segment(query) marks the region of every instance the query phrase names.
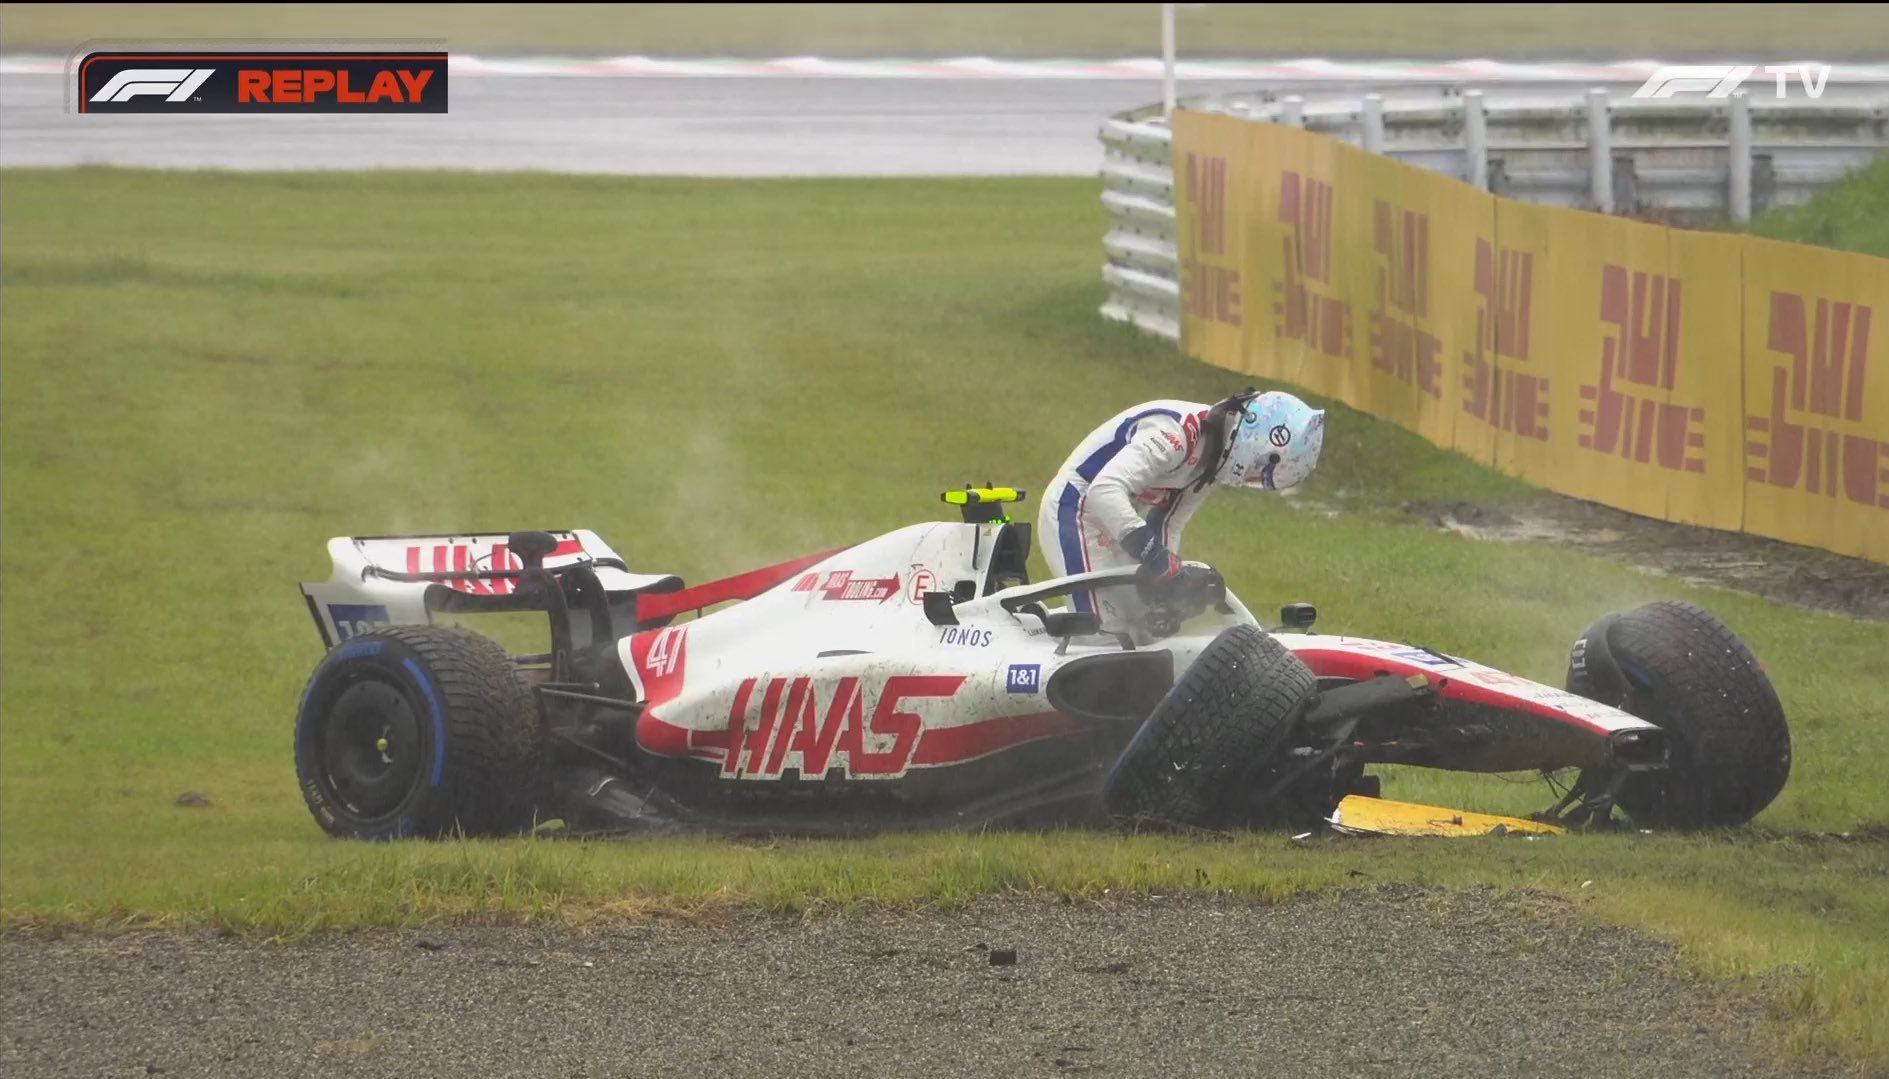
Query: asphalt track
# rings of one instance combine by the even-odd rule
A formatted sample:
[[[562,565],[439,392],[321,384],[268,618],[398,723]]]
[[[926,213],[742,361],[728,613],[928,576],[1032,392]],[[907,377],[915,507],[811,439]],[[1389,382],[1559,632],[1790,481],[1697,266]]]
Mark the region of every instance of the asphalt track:
[[[247,169],[352,169],[393,167],[716,176],[921,175],[1094,175],[1102,162],[1097,127],[1112,112],[1160,100],[1160,84],[1146,81],[934,80],[779,78],[754,79],[501,77],[454,80],[449,115],[420,117],[276,116],[163,117],[78,115],[66,111],[64,79],[58,75],[0,74],[0,166],[110,165]]]
[[[232,116],[173,117],[81,115],[67,111],[63,75],[25,72],[0,68],[0,167],[101,164],[159,168],[308,169],[425,168],[702,176],[1096,175],[1103,159],[1097,128],[1112,113],[1160,102],[1161,83],[1147,78],[861,77],[598,77],[507,74],[454,78],[449,115],[424,117]],[[1218,79],[1181,84],[1181,95],[1273,92],[1352,100],[1373,89],[1404,98],[1437,94],[1437,87],[1413,84],[1393,91],[1376,80],[1276,77],[1256,80]],[[1567,98],[1578,91],[1567,82],[1510,81],[1486,85],[1491,96]],[[1615,82],[1609,88],[1623,96],[1633,85]]]

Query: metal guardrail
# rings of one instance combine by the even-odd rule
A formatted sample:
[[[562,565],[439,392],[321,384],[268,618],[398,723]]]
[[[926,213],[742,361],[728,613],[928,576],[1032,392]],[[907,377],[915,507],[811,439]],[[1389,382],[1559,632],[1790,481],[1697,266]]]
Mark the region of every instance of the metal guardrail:
[[[1219,95],[1186,99],[1179,107],[1304,127],[1518,200],[1614,213],[1663,212],[1678,220],[1707,214],[1741,221],[1770,206],[1795,204],[1889,149],[1889,95],[1811,101],[1754,99],[1743,92],[1721,102],[1613,98],[1602,88],[1580,96],[1499,96],[1444,90],[1321,101],[1273,94]],[[1159,104],[1109,118],[1098,132],[1104,148],[1102,203],[1110,219],[1103,276],[1109,291],[1102,315],[1178,341],[1181,306],[1169,127]]]

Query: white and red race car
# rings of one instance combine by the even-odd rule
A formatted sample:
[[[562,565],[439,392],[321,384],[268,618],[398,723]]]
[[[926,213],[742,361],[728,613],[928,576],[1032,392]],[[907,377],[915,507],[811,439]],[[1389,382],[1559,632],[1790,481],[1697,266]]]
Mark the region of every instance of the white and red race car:
[[[963,520],[915,524],[861,543],[688,588],[673,575],[638,574],[592,531],[332,539],[333,578],[301,587],[328,651],[307,684],[295,727],[298,781],[316,821],[332,835],[372,839],[513,833],[557,819],[579,833],[694,830],[840,834],[973,825],[1138,824],[1204,828],[1371,826],[1386,815],[1370,765],[1578,775],[1550,810],[1500,825],[1520,830],[1609,822],[1619,808],[1639,827],[1728,827],[1749,821],[1780,793],[1790,770],[1790,738],[1780,702],[1760,664],[1728,629],[1696,606],[1659,602],[1601,620],[1575,640],[1564,690],[1421,646],[1313,633],[1314,608],[1295,603],[1267,630],[1211,568],[1191,563],[1179,582],[1152,591],[1130,568],[1029,582],[1029,527],[1005,516],[1015,490],[969,489],[947,493]],[[442,617],[523,610],[548,613],[550,650],[523,656]],[[1078,590],[1135,589],[1136,625],[1108,630],[1062,602]]]

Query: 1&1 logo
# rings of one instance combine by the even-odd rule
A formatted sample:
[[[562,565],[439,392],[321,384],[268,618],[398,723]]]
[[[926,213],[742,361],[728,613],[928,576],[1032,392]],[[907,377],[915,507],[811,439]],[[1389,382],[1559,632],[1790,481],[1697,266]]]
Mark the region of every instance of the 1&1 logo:
[[[1036,694],[1040,688],[1040,664],[1013,664],[1008,667],[1006,686],[1008,694]]]

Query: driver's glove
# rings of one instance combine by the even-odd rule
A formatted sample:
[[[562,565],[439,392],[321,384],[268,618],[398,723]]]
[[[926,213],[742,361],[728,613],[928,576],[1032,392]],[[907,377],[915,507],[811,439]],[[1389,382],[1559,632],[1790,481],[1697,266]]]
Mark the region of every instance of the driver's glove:
[[[1120,547],[1139,562],[1138,576],[1148,581],[1168,582],[1179,576],[1183,567],[1181,560],[1160,541],[1157,531],[1151,526],[1145,524],[1129,530],[1120,537]]]

